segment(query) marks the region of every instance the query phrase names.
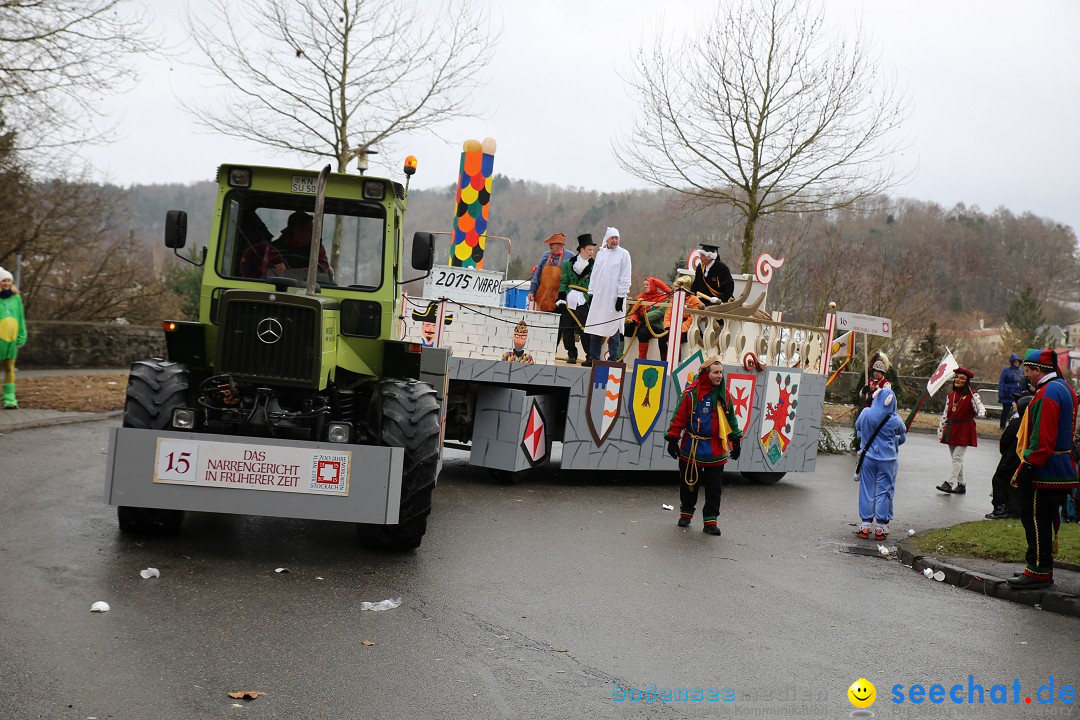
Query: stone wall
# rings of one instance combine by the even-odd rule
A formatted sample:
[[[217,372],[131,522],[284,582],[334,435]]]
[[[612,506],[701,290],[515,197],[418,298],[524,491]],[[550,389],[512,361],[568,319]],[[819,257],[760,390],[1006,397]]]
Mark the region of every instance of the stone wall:
[[[146,357],[164,357],[165,351],[164,333],[159,326],[138,326],[110,323],[50,321],[32,321],[28,322],[28,342],[18,353],[18,365],[22,368],[128,368],[133,360]]]

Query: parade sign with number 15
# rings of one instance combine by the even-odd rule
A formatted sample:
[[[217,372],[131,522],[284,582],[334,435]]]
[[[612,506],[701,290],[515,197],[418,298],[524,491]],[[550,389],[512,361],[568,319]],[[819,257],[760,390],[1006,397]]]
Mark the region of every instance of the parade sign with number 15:
[[[351,452],[235,443],[227,443],[159,438],[156,447],[154,482],[159,483],[284,492],[348,496]]]

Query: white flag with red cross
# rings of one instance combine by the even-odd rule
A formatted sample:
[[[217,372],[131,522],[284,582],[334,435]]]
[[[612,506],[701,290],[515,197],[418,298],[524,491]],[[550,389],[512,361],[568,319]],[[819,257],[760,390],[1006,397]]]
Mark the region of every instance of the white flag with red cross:
[[[932,397],[952,376],[959,365],[949,349],[939,364],[937,368],[928,380],[927,387],[927,393]]]

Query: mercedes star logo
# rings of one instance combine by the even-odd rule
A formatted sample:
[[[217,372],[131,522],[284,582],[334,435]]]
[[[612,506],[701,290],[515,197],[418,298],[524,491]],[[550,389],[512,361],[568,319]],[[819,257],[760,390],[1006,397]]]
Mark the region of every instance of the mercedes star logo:
[[[276,318],[268,317],[260,321],[257,327],[257,336],[262,343],[267,344],[274,344],[280,339],[283,333],[283,328],[280,322]]]

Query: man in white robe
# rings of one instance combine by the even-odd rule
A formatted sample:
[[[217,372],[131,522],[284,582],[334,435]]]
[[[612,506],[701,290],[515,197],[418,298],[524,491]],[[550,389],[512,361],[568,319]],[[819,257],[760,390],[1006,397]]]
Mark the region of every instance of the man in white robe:
[[[608,227],[596,257],[589,287],[591,303],[585,329],[591,336],[591,346],[590,358],[600,359],[604,338],[608,338],[608,359],[616,362],[619,358],[619,349],[625,318],[625,302],[631,286],[631,257],[628,251],[621,247],[619,232],[616,228]]]

